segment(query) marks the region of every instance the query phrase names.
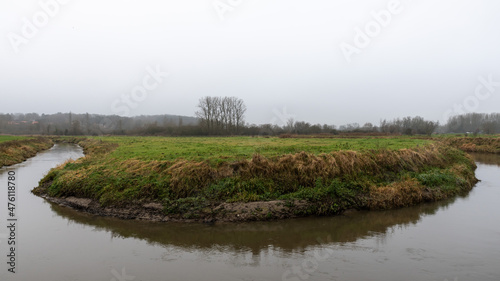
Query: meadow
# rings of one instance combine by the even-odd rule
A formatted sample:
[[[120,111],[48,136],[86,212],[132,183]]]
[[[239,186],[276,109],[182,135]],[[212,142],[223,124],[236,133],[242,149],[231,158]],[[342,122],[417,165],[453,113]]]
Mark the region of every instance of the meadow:
[[[118,144],[117,148],[108,156],[121,160],[127,160],[134,159],[144,161],[176,161],[180,160],[197,161],[208,161],[212,163],[216,163],[249,159],[256,154],[266,157],[278,157],[283,155],[304,152],[315,154],[328,153],[342,150],[365,151],[386,149],[393,150],[412,148],[429,144],[430,140],[413,139],[401,137],[387,138],[354,138],[350,139],[338,138],[308,138],[244,137],[106,137],[97,139],[103,141]]]
[[[9,141],[18,140],[26,139],[28,137],[22,136],[18,136],[4,135],[0,135],[0,143]]]

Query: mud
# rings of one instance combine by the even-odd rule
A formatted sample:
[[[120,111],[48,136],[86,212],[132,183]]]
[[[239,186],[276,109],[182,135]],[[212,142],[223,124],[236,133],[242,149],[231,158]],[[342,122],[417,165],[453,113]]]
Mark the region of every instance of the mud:
[[[197,213],[195,218],[191,217],[186,217],[185,214],[165,214],[163,205],[157,202],[139,203],[132,203],[125,206],[109,206],[103,207],[96,201],[91,199],[71,197],[61,198],[51,197],[47,195],[39,195],[43,198],[50,202],[88,213],[100,216],[105,216],[131,220],[142,220],[158,222],[203,222],[207,223],[222,222],[240,222],[251,221],[274,220],[298,217],[302,217],[306,214],[308,209],[312,204],[302,200],[288,201],[280,200],[260,202],[253,202],[221,203],[209,210]]]

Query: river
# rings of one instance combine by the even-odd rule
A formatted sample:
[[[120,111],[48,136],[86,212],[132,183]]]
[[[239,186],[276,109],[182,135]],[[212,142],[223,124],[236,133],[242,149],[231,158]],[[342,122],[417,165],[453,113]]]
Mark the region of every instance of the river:
[[[449,281],[474,280],[500,280],[500,213],[498,209],[500,198],[500,155],[474,155],[478,165],[477,177],[481,180],[467,196],[403,209],[379,212],[354,212],[336,217],[290,219],[282,221],[208,225],[204,224],[156,223],[97,217],[52,204],[29,193],[48,170],[71,158],[75,159],[83,155],[81,149],[72,145],[58,145],[20,164],[0,170],[0,246],[0,280],[39,281],[76,281],[203,280],[207,281],[238,280],[427,280]],[[9,272],[10,249],[9,238],[12,234],[8,227],[8,171],[14,171],[17,178],[15,242],[15,273]]]

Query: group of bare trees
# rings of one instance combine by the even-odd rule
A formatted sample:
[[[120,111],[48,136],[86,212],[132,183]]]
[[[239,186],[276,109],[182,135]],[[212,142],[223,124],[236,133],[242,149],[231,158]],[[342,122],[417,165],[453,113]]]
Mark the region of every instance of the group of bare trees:
[[[195,115],[199,118],[201,127],[209,134],[238,134],[245,124],[244,115],[246,111],[246,107],[242,99],[234,97],[213,97],[207,96],[199,99],[198,110]]]
[[[458,115],[450,117],[447,123],[444,128],[446,132],[457,133],[480,133],[489,134],[500,133],[500,113],[493,113],[489,114],[481,113],[468,113],[466,114]]]
[[[419,116],[414,117],[406,117],[402,119],[397,118],[391,121],[382,120],[380,126],[380,131],[384,133],[395,134],[399,134],[412,135],[417,134],[430,135],[439,127],[439,122],[435,122],[426,120]]]

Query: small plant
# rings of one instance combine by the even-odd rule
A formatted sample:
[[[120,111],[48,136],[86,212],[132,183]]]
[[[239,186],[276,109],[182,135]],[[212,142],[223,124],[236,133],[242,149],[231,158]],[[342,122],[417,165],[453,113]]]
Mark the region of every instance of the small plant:
[[[457,177],[454,175],[450,173],[434,170],[433,170],[426,173],[424,173],[416,175],[417,180],[418,180],[425,186],[433,188],[438,187],[451,186],[455,186],[457,182]]]

